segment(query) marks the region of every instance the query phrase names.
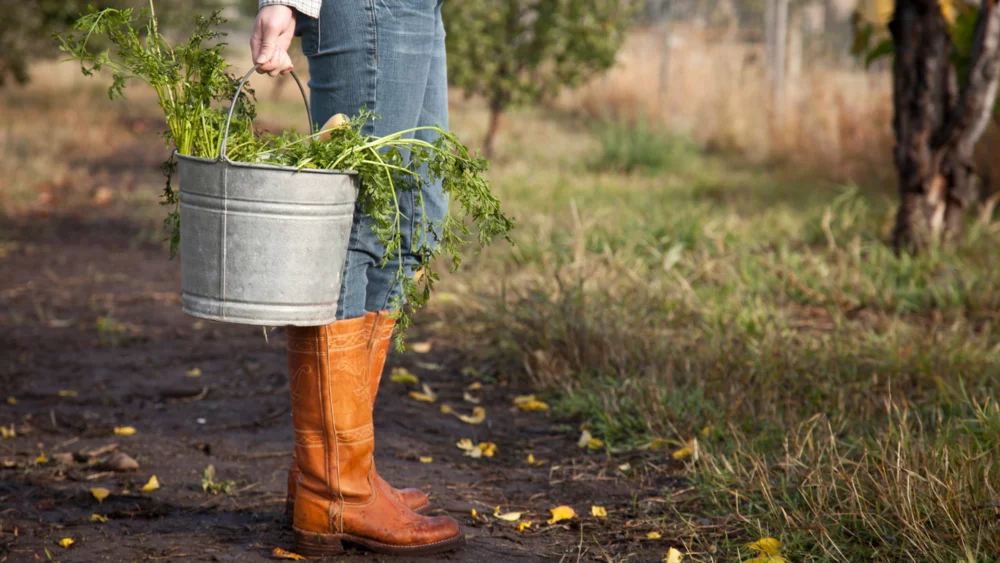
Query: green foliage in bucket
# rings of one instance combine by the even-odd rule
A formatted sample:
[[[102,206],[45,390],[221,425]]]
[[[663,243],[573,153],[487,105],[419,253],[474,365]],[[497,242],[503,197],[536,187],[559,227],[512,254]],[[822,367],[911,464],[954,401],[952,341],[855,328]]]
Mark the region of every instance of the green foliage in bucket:
[[[514,223],[501,212],[499,202],[484,177],[489,161],[474,155],[453,135],[436,127],[416,128],[377,138],[362,134],[363,124],[378,117],[364,110],[344,126],[306,136],[292,130],[279,135],[262,134],[253,129],[254,96],[246,87],[237,100],[225,154],[232,161],[310,168],[357,171],[362,182],[358,200],[363,211],[374,220],[374,231],[385,249],[382,268],[394,264],[407,306],[402,303],[387,304],[398,310],[399,335],[411,324],[410,312],[426,303],[439,277],[432,262],[440,255],[450,260],[453,271],[462,263],[459,251],[474,229],[450,214],[440,224],[431,224],[424,213],[416,219],[415,236],[408,242],[419,261],[412,269],[424,272],[420,277],[406,271],[399,252],[404,242],[399,193],[412,190],[416,198],[416,208],[423,210],[420,188],[425,180],[415,171],[426,165],[431,181],[440,180],[450,199],[461,206],[464,217],[471,218],[480,249],[499,237],[507,240]],[[168,127],[163,137],[179,154],[214,159],[220,153],[227,106],[239,85],[222,56],[224,43],[209,44],[224,34],[216,30],[224,21],[217,15],[196,18],[195,31],[187,41],[172,47],[160,33],[152,4],[145,10],[92,9],[75,22],[72,33],[58,36],[61,49],[80,64],[85,76],[106,69],[111,73],[110,98],[123,97],[127,81],[137,78],[155,90]],[[173,156],[163,165],[168,177],[162,203],[170,208],[166,222],[171,234],[171,257],[175,254],[179,238],[178,197],[170,182],[175,163]],[[421,128],[438,134],[434,143],[407,137]],[[89,44],[100,36],[114,47],[110,50],[94,52]]]

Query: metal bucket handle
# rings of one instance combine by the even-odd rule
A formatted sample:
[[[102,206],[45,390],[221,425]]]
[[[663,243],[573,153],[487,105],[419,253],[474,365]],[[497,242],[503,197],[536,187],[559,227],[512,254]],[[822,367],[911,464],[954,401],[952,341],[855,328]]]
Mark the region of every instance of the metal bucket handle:
[[[238,98],[245,84],[250,77],[262,64],[258,63],[253,66],[240,81],[227,116],[223,138],[221,143],[219,160],[227,160],[226,153],[227,143],[231,120],[237,103]],[[293,77],[303,98],[304,103],[306,110],[310,133],[312,128],[312,118],[308,98],[304,88],[300,80],[294,72],[290,71],[291,76]]]

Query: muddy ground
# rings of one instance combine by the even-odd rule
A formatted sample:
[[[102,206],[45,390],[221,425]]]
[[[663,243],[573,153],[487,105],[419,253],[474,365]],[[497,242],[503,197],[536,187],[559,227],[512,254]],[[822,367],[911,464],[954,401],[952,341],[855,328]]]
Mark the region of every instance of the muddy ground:
[[[291,426],[282,329],[264,334],[260,327],[211,323],[186,316],[180,311],[180,269],[149,233],[150,226],[119,208],[49,206],[42,212],[29,210],[0,218],[0,424],[17,435],[0,440],[0,561],[271,561],[273,548],[293,549],[290,525],[283,514],[285,477],[291,451]],[[471,426],[409,397],[407,385],[385,381],[376,405],[378,470],[394,485],[424,487],[431,495],[434,511],[458,518],[467,536],[467,547],[453,554],[428,559],[455,561],[661,561],[675,538],[647,539],[681,485],[672,475],[678,468],[660,454],[610,455],[578,449],[579,421],[513,409],[510,398],[529,389],[508,387],[507,380],[486,378],[477,394],[489,414],[486,423]],[[430,353],[393,355],[388,366],[405,366],[439,392],[440,400],[467,412],[473,407],[461,398],[475,377],[461,374],[471,364],[427,325],[416,329],[410,340],[432,342]],[[460,438],[497,443],[494,458],[470,459],[455,444]],[[519,534],[512,523],[470,514],[491,515],[497,504],[505,511],[523,511],[533,527]],[[140,469],[126,473],[106,471],[99,463],[118,451],[137,459]],[[209,464],[216,469],[216,482],[233,481],[229,492],[216,495],[203,491],[202,476]],[[567,524],[546,525],[549,507],[571,505],[580,516]],[[339,561],[407,561],[355,550]],[[162,486],[151,493],[139,490],[154,474]],[[97,486],[111,491],[101,504],[88,491]],[[592,503],[608,509],[606,520],[590,516]],[[114,427],[134,426],[135,435],[115,435]],[[69,550],[57,545],[63,537],[75,540]],[[91,522],[92,513],[108,518],[107,523]],[[544,465],[526,464],[529,452]]]

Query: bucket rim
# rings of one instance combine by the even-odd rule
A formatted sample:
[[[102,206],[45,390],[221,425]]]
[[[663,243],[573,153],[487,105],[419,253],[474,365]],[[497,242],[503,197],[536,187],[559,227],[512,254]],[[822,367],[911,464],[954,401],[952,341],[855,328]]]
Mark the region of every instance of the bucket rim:
[[[300,168],[267,164],[248,163],[233,161],[227,158],[222,159],[218,158],[207,158],[181,154],[175,149],[173,153],[178,159],[185,160],[207,164],[217,164],[221,163],[230,165],[235,167],[244,168],[299,173],[308,173],[330,175],[335,175],[358,176],[358,172],[354,170]]]

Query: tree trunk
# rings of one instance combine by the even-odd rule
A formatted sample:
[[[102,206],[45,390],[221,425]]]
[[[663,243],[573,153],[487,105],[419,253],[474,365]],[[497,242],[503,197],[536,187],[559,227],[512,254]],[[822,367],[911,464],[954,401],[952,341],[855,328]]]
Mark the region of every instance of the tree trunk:
[[[671,42],[671,35],[672,11],[674,0],[666,0],[665,6],[662,18],[663,34],[661,48],[661,60],[659,77],[658,100],[661,107],[666,105],[669,81]]]
[[[489,110],[489,122],[487,131],[483,143],[483,156],[487,158],[491,158],[494,152],[495,138],[498,132],[500,119],[503,109],[503,104],[495,100],[490,103]]]
[[[995,0],[983,0],[980,10],[969,73],[965,86],[959,91],[956,71],[951,61],[952,44],[947,23],[941,13],[937,0],[898,0],[890,27],[896,50],[894,66],[894,128],[896,136],[895,159],[899,179],[900,201],[893,242],[898,251],[917,252],[961,234],[964,212],[978,197],[978,185],[973,166],[973,151],[988,122],[996,99],[1000,65],[1000,13]]]
[[[772,93],[772,110],[780,124],[784,117],[786,68],[787,60],[787,45],[789,0],[768,0],[765,17],[766,35],[766,56]]]

